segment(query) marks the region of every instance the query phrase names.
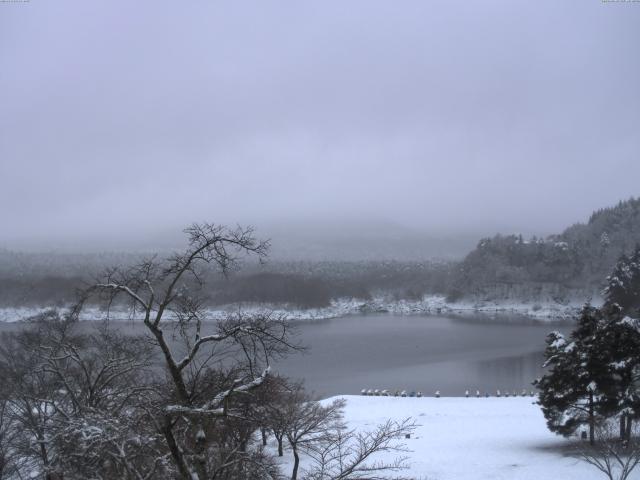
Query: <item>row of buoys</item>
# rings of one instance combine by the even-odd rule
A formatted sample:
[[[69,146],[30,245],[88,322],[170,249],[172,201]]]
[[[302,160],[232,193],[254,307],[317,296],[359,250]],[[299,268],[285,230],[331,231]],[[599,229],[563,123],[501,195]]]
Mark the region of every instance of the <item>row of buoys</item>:
[[[398,390],[392,392],[386,389],[381,390],[375,389],[361,389],[361,395],[368,396],[383,396],[406,397],[421,397],[424,395],[419,391],[412,391],[408,392],[405,390],[400,391]],[[510,392],[506,390],[503,392],[498,389],[495,394],[496,397],[524,397],[529,396],[534,397],[535,395],[533,390],[528,392],[524,388],[519,395],[515,390]],[[483,397],[488,398],[492,396],[487,392],[481,394],[480,390],[476,390],[475,397],[479,398]],[[472,396],[468,390],[465,390],[465,397],[468,398]],[[440,398],[440,392],[438,389],[434,395],[436,398]]]
[[[370,396],[384,396],[407,397],[421,397],[424,395],[419,391],[415,392],[415,391],[408,392],[405,390],[392,392],[386,389],[382,390],[374,389],[376,390],[370,389],[361,389],[361,395]]]

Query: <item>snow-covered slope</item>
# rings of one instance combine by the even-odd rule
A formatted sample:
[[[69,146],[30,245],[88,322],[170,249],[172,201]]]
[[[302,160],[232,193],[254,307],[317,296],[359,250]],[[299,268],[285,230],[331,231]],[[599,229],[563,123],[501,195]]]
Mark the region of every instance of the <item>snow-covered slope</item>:
[[[364,430],[371,429],[389,418],[400,420],[409,416],[414,418],[420,425],[412,437],[404,442],[413,452],[409,454],[411,468],[406,474],[418,479],[433,480],[600,480],[603,474],[580,460],[561,454],[570,441],[548,432],[539,406],[535,405],[531,397],[489,398],[413,398],[346,396],[346,402],[345,417],[350,427]],[[286,471],[290,454],[285,451],[284,466]],[[631,479],[640,478],[640,471],[635,475]]]

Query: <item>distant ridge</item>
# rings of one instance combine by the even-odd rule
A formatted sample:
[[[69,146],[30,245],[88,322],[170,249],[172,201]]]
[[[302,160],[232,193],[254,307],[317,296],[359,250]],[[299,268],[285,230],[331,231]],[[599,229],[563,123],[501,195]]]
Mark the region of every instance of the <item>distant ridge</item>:
[[[640,198],[630,198],[610,207],[600,209],[592,213],[587,223],[574,224],[561,233],[543,238],[534,237],[526,239],[519,235],[500,235],[481,239],[476,248],[469,253],[456,269],[452,283],[450,298],[473,295],[486,296],[493,295],[501,299],[512,297],[521,299],[525,296],[538,297],[543,291],[552,296],[565,297],[573,292],[597,294],[604,280],[622,254],[629,253],[640,241]]]

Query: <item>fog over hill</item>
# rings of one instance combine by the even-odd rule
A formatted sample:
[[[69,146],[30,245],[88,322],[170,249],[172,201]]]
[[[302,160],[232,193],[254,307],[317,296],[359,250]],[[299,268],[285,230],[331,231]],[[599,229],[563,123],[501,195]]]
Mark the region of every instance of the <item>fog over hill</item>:
[[[638,36],[639,9],[627,2],[428,2],[412,0],[401,3],[373,1],[302,3],[258,2],[249,6],[234,2],[127,2],[125,13],[117,2],[56,1],[4,2],[0,19],[2,70],[0,77],[0,205],[2,216],[0,245],[11,249],[60,247],[109,249],[124,240],[117,248],[161,249],[166,243],[163,232],[174,232],[194,221],[253,224],[270,237],[266,224],[306,221],[329,223],[336,217],[374,222],[384,218],[425,232],[424,238],[448,239],[463,230],[481,237],[499,232],[546,233],[559,230],[597,208],[637,193],[640,110]],[[419,256],[451,254],[436,245]],[[412,252],[412,246],[401,242],[398,250]]]
[[[303,308],[328,306],[332,301],[346,298],[366,300],[383,297],[399,300],[421,301],[427,295],[444,295],[452,302],[466,300],[476,302],[497,301],[566,303],[570,301],[582,302],[598,294],[604,280],[621,254],[628,253],[640,240],[640,201],[632,198],[614,206],[597,210],[583,223],[576,223],[555,235],[500,234],[481,237],[473,234],[439,237],[388,222],[281,223],[277,225],[264,225],[256,230],[259,236],[271,239],[272,247],[266,263],[244,262],[244,267],[224,281],[212,270],[208,273],[211,289],[208,296],[211,306],[247,302],[266,304],[288,304]],[[178,228],[174,231],[161,231],[143,240],[142,235],[123,238],[130,250],[99,251],[100,241],[85,243],[91,247],[85,253],[57,251],[32,252],[0,251],[0,305],[18,306],[65,303],[73,299],[75,289],[107,267],[130,265],[142,256],[156,252],[163,256],[182,246],[184,239]]]
[[[397,222],[352,220],[344,220],[267,222],[257,223],[254,228],[257,237],[271,240],[269,259],[275,261],[301,260],[316,261],[414,260],[443,259],[449,260],[462,258],[474,247],[480,237],[495,233],[494,231],[429,231],[425,229],[408,227]],[[95,254],[107,252],[136,253],[146,253],[171,250],[182,247],[184,240],[182,230],[186,224],[172,228],[160,228],[149,231],[141,230],[114,231],[106,235],[93,235],[80,232],[71,237],[53,234],[46,237],[0,242],[0,246],[8,250],[36,253],[50,252],[64,254]]]
[[[420,261],[435,259],[461,259],[477,244],[478,232],[465,232],[453,233],[431,232],[416,228],[410,228],[394,222],[385,222],[341,221],[343,222],[321,223],[300,222],[285,224],[266,225],[264,230],[272,241],[272,250],[271,257],[275,260],[298,260],[319,261],[323,260],[344,261],[377,261],[381,260]]]

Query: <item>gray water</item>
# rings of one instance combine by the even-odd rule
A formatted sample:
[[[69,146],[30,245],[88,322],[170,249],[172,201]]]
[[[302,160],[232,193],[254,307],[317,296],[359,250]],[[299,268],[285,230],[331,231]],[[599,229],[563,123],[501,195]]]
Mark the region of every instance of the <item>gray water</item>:
[[[520,319],[516,321],[475,318],[460,319],[437,316],[403,316],[387,314],[346,317],[299,324],[301,341],[309,347],[308,354],[292,356],[274,365],[275,370],[290,377],[304,379],[308,388],[321,396],[359,393],[362,388],[419,391],[431,396],[438,389],[443,396],[461,396],[468,389],[474,394],[477,389],[494,394],[497,389],[513,391],[532,390],[531,382],[542,373],[543,354],[545,337],[552,330],[568,331],[568,325],[553,325],[536,323]]]
[[[543,324],[521,319],[490,320],[482,317],[407,316],[388,314],[369,315],[357,315],[325,320],[297,322],[298,340],[309,349],[306,353],[292,355],[275,363],[272,368],[278,373],[297,379],[302,379],[309,390],[322,397],[340,394],[357,394],[362,388],[416,391],[432,396],[437,389],[444,396],[462,396],[467,388],[473,395],[477,389],[494,395],[497,389],[519,392],[523,389],[532,390],[531,382],[541,374],[545,336],[552,330],[568,331],[569,325]],[[121,330],[141,335],[145,330],[141,322],[118,322]],[[0,332],[22,328],[19,324],[0,324]]]

